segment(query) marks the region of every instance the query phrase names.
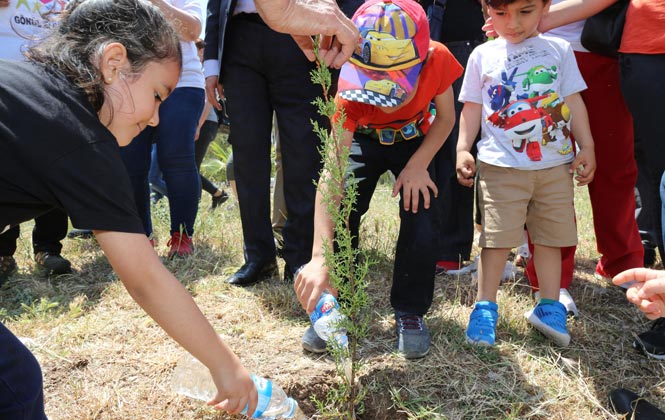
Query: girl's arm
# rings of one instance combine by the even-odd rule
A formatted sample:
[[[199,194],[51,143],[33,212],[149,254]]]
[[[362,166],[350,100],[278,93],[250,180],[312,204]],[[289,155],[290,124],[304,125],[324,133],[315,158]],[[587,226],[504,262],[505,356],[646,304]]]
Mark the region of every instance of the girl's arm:
[[[585,19],[601,11],[617,1],[618,0],[567,0],[550,6],[549,12],[545,14],[542,18],[538,28],[540,32],[545,32],[554,28]]]
[[[257,392],[248,372],[242,365],[239,359],[221,339],[203,315],[186,289],[180,283],[162,264],[145,235],[110,231],[94,231],[96,237],[110,263],[132,297],[170,336],[204,364],[210,371],[218,390],[217,394],[209,404],[232,413],[240,413],[249,402],[249,413],[253,413],[257,403]]]
[[[172,5],[166,0],[151,0],[152,3],[160,9],[166,18],[173,26],[181,40],[186,41],[196,41],[201,33],[202,25],[199,18],[184,11]]]

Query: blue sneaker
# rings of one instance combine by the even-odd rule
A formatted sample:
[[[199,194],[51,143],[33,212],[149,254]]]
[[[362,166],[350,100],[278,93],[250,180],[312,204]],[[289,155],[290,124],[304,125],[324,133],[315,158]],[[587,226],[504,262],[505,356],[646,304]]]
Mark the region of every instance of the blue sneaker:
[[[498,317],[498,304],[488,301],[478,301],[472,311],[466,333],[467,342],[471,344],[483,346],[492,346],[495,344],[496,328]]]
[[[526,312],[525,317],[534,327],[561,347],[565,347],[569,345],[571,337],[567,330],[566,324],[567,320],[567,315],[565,306],[559,302],[542,304],[540,302],[533,310]]]

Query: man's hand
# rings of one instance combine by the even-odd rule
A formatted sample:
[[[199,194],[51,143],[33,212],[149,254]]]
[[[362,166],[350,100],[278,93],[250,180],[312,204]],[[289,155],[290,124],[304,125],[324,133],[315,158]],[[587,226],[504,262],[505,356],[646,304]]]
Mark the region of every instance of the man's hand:
[[[298,45],[310,61],[314,61],[313,44],[311,36],[321,35],[320,50],[321,58],[327,66],[338,68],[351,56],[357,44],[359,33],[352,21],[345,16],[334,0],[256,0],[255,4],[258,12],[267,25],[278,32],[291,34]]]
[[[337,297],[338,293],[330,284],[327,268],[325,266],[325,259],[322,257],[313,257],[300,271],[294,283],[294,288],[298,299],[308,315],[313,312],[320,296],[325,290]]]
[[[653,320],[665,316],[665,271],[642,268],[634,268],[623,272],[614,277],[613,283],[618,286],[624,285],[632,283],[626,292],[626,296],[629,301],[637,306],[649,319]]]
[[[221,106],[218,101],[218,97],[220,98],[224,98],[223,91],[223,87],[218,81],[218,76],[208,76],[205,80],[205,87],[207,99],[210,104],[217,110],[221,111]]]
[[[472,187],[474,183],[474,178],[476,170],[475,161],[473,157],[470,152],[466,151],[458,151],[457,154],[456,169],[458,182],[463,186]]]
[[[419,209],[419,196],[421,192],[423,196],[423,207],[427,210],[430,206],[430,188],[435,198],[438,194],[438,190],[434,182],[432,181],[426,168],[420,167],[410,167],[408,164],[400,173],[397,179],[392,192],[392,196],[396,197],[401,188],[403,195],[403,205],[405,211],[411,211],[416,214]]]

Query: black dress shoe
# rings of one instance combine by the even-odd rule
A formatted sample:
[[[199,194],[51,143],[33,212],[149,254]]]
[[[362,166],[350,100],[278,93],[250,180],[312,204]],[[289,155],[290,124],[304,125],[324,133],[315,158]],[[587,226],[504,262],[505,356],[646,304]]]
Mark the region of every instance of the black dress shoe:
[[[246,286],[274,277],[278,277],[278,269],[276,260],[272,260],[264,263],[248,262],[243,265],[237,272],[227,279],[227,283],[238,286]]]
[[[665,420],[665,413],[633,392],[624,388],[620,388],[612,391],[609,395],[610,403],[617,413],[623,415],[627,415],[626,418],[637,420]]]

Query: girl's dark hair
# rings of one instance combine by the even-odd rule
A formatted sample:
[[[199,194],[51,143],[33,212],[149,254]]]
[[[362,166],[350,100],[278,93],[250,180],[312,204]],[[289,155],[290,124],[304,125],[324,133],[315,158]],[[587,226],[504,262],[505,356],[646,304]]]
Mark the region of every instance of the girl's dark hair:
[[[142,0],[71,0],[62,14],[59,26],[47,37],[26,52],[27,59],[31,61],[41,63],[62,73],[76,85],[85,91],[95,110],[99,111],[104,103],[104,79],[99,69],[101,55],[106,45],[115,42],[121,43],[126,49],[132,73],[140,73],[148,63],[169,60],[173,60],[182,66],[182,54],[179,40],[175,31],[162,14],[155,6]]]

